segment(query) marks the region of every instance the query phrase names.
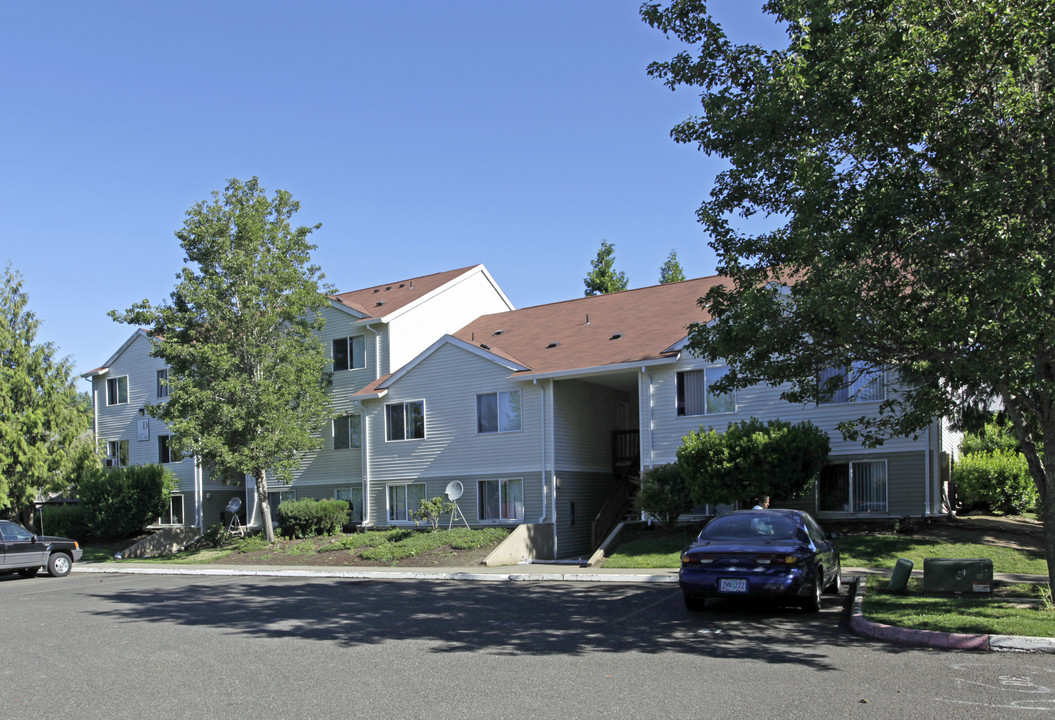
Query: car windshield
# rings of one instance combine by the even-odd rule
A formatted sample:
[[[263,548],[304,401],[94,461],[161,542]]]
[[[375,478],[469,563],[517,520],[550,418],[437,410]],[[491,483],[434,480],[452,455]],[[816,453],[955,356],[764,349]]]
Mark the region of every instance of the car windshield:
[[[700,539],[719,540],[762,538],[767,539],[790,539],[796,536],[798,529],[797,524],[788,516],[765,513],[751,513],[753,514],[729,515],[717,518],[709,523],[700,534]]]

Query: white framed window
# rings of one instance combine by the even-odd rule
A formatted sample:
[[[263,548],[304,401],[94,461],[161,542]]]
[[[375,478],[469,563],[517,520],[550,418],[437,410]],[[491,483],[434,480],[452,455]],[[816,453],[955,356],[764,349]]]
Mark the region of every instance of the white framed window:
[[[335,450],[361,448],[361,424],[362,420],[359,414],[336,417],[332,422],[333,426],[333,445]]]
[[[364,335],[349,337],[332,340],[332,349],[333,371],[338,371],[365,368],[365,346]]]
[[[351,507],[351,513],[350,520],[354,523],[361,523],[363,519],[362,489],[361,484],[347,488],[334,488],[334,500],[343,500],[350,503]]]
[[[829,464],[822,469],[818,483],[818,510],[825,512],[875,513],[888,513],[888,482],[887,463],[884,459],[878,461],[860,461]]]
[[[278,506],[287,501],[293,501],[297,499],[297,495],[295,489],[268,490],[268,500],[270,507],[272,516],[272,520],[275,520],[275,512]]]
[[[426,491],[426,483],[407,483],[403,484],[388,484],[387,489],[387,517],[389,522],[411,522],[410,512],[418,510],[422,499],[425,499]]]
[[[107,379],[106,384],[106,404],[111,405],[124,404],[128,403],[128,376],[121,376]]]
[[[159,463],[163,464],[174,463],[178,463],[182,461],[182,455],[170,445],[170,436],[166,435],[159,435],[157,438]]]
[[[156,371],[156,388],[157,398],[165,398],[169,396],[168,377],[168,368]]]
[[[863,363],[856,363],[850,368],[840,367],[823,370],[818,377],[819,388],[824,391],[830,382],[835,387],[830,397],[819,400],[818,404],[839,404],[861,402],[875,402],[884,400],[886,390],[885,371],[877,370]]]
[[[124,467],[129,465],[129,440],[112,440],[107,442],[107,460],[106,465],[109,467]]]
[[[480,394],[476,395],[477,417],[477,433],[499,433],[520,431],[522,427],[521,390]]]
[[[691,371],[676,372],[676,407],[678,416],[687,416],[729,413],[735,412],[736,408],[735,392],[717,393],[712,390],[712,385],[723,377],[729,372],[729,368],[723,366]]]
[[[393,441],[416,439],[421,439],[425,437],[425,423],[424,400],[419,400],[385,405],[386,417],[386,440]]]
[[[523,484],[522,479],[483,480],[478,483],[478,516],[481,521],[522,521],[524,517],[524,507]]]
[[[175,494],[170,496],[168,511],[158,519],[156,524],[161,525],[184,525],[184,496],[181,494]]]

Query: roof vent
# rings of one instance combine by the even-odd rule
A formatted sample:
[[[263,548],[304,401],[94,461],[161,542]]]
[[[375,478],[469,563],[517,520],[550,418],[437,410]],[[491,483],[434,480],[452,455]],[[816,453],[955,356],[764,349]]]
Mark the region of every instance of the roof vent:
[[[388,286],[384,289],[386,289],[386,291],[390,291],[392,288],[392,286]]]
[[[379,288],[374,288],[373,291],[375,293],[381,292]]]
[[[497,336],[502,335],[505,331],[504,329],[500,329],[493,332],[493,336]]]
[[[384,300],[381,300],[377,301],[375,306],[378,307],[379,307],[385,304],[385,302]]]
[[[405,283],[401,283],[399,286],[399,288],[403,288],[407,285]]]
[[[547,349],[550,349],[558,347],[560,345],[560,341],[554,341],[547,345]]]
[[[481,342],[480,347],[486,350],[490,350],[491,348],[491,346],[487,344]]]
[[[610,340],[615,340],[620,339],[623,337],[623,333],[619,332],[620,333],[616,333],[612,336],[611,336]]]

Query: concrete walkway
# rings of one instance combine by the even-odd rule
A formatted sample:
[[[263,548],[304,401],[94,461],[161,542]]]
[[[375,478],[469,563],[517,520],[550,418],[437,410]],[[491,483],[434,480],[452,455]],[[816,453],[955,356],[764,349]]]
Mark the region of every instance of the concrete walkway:
[[[242,576],[387,580],[420,580],[509,582],[678,583],[677,569],[621,569],[559,564],[538,564],[467,568],[449,567],[411,568],[230,565],[180,565],[165,563],[128,563],[103,562],[74,564],[73,571],[81,573],[142,574],[216,576]],[[861,611],[865,589],[864,575],[889,574],[889,570],[862,568],[843,568],[843,577],[851,576],[851,591],[854,595],[850,626],[858,635],[901,644],[960,650],[992,650],[1055,653],[1055,638],[961,634],[899,628],[873,622],[864,617]],[[1047,582],[1046,576],[998,574],[993,579],[1008,582]]]

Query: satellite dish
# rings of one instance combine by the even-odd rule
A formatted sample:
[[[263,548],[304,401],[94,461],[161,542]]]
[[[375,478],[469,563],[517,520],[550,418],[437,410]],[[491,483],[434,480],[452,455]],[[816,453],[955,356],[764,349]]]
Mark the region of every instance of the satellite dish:
[[[226,511],[230,513],[237,513],[241,509],[242,503],[241,499],[237,496],[233,496],[229,501],[226,506]]]
[[[464,494],[464,487],[461,481],[455,480],[448,483],[444,492],[451,501],[456,501]]]

